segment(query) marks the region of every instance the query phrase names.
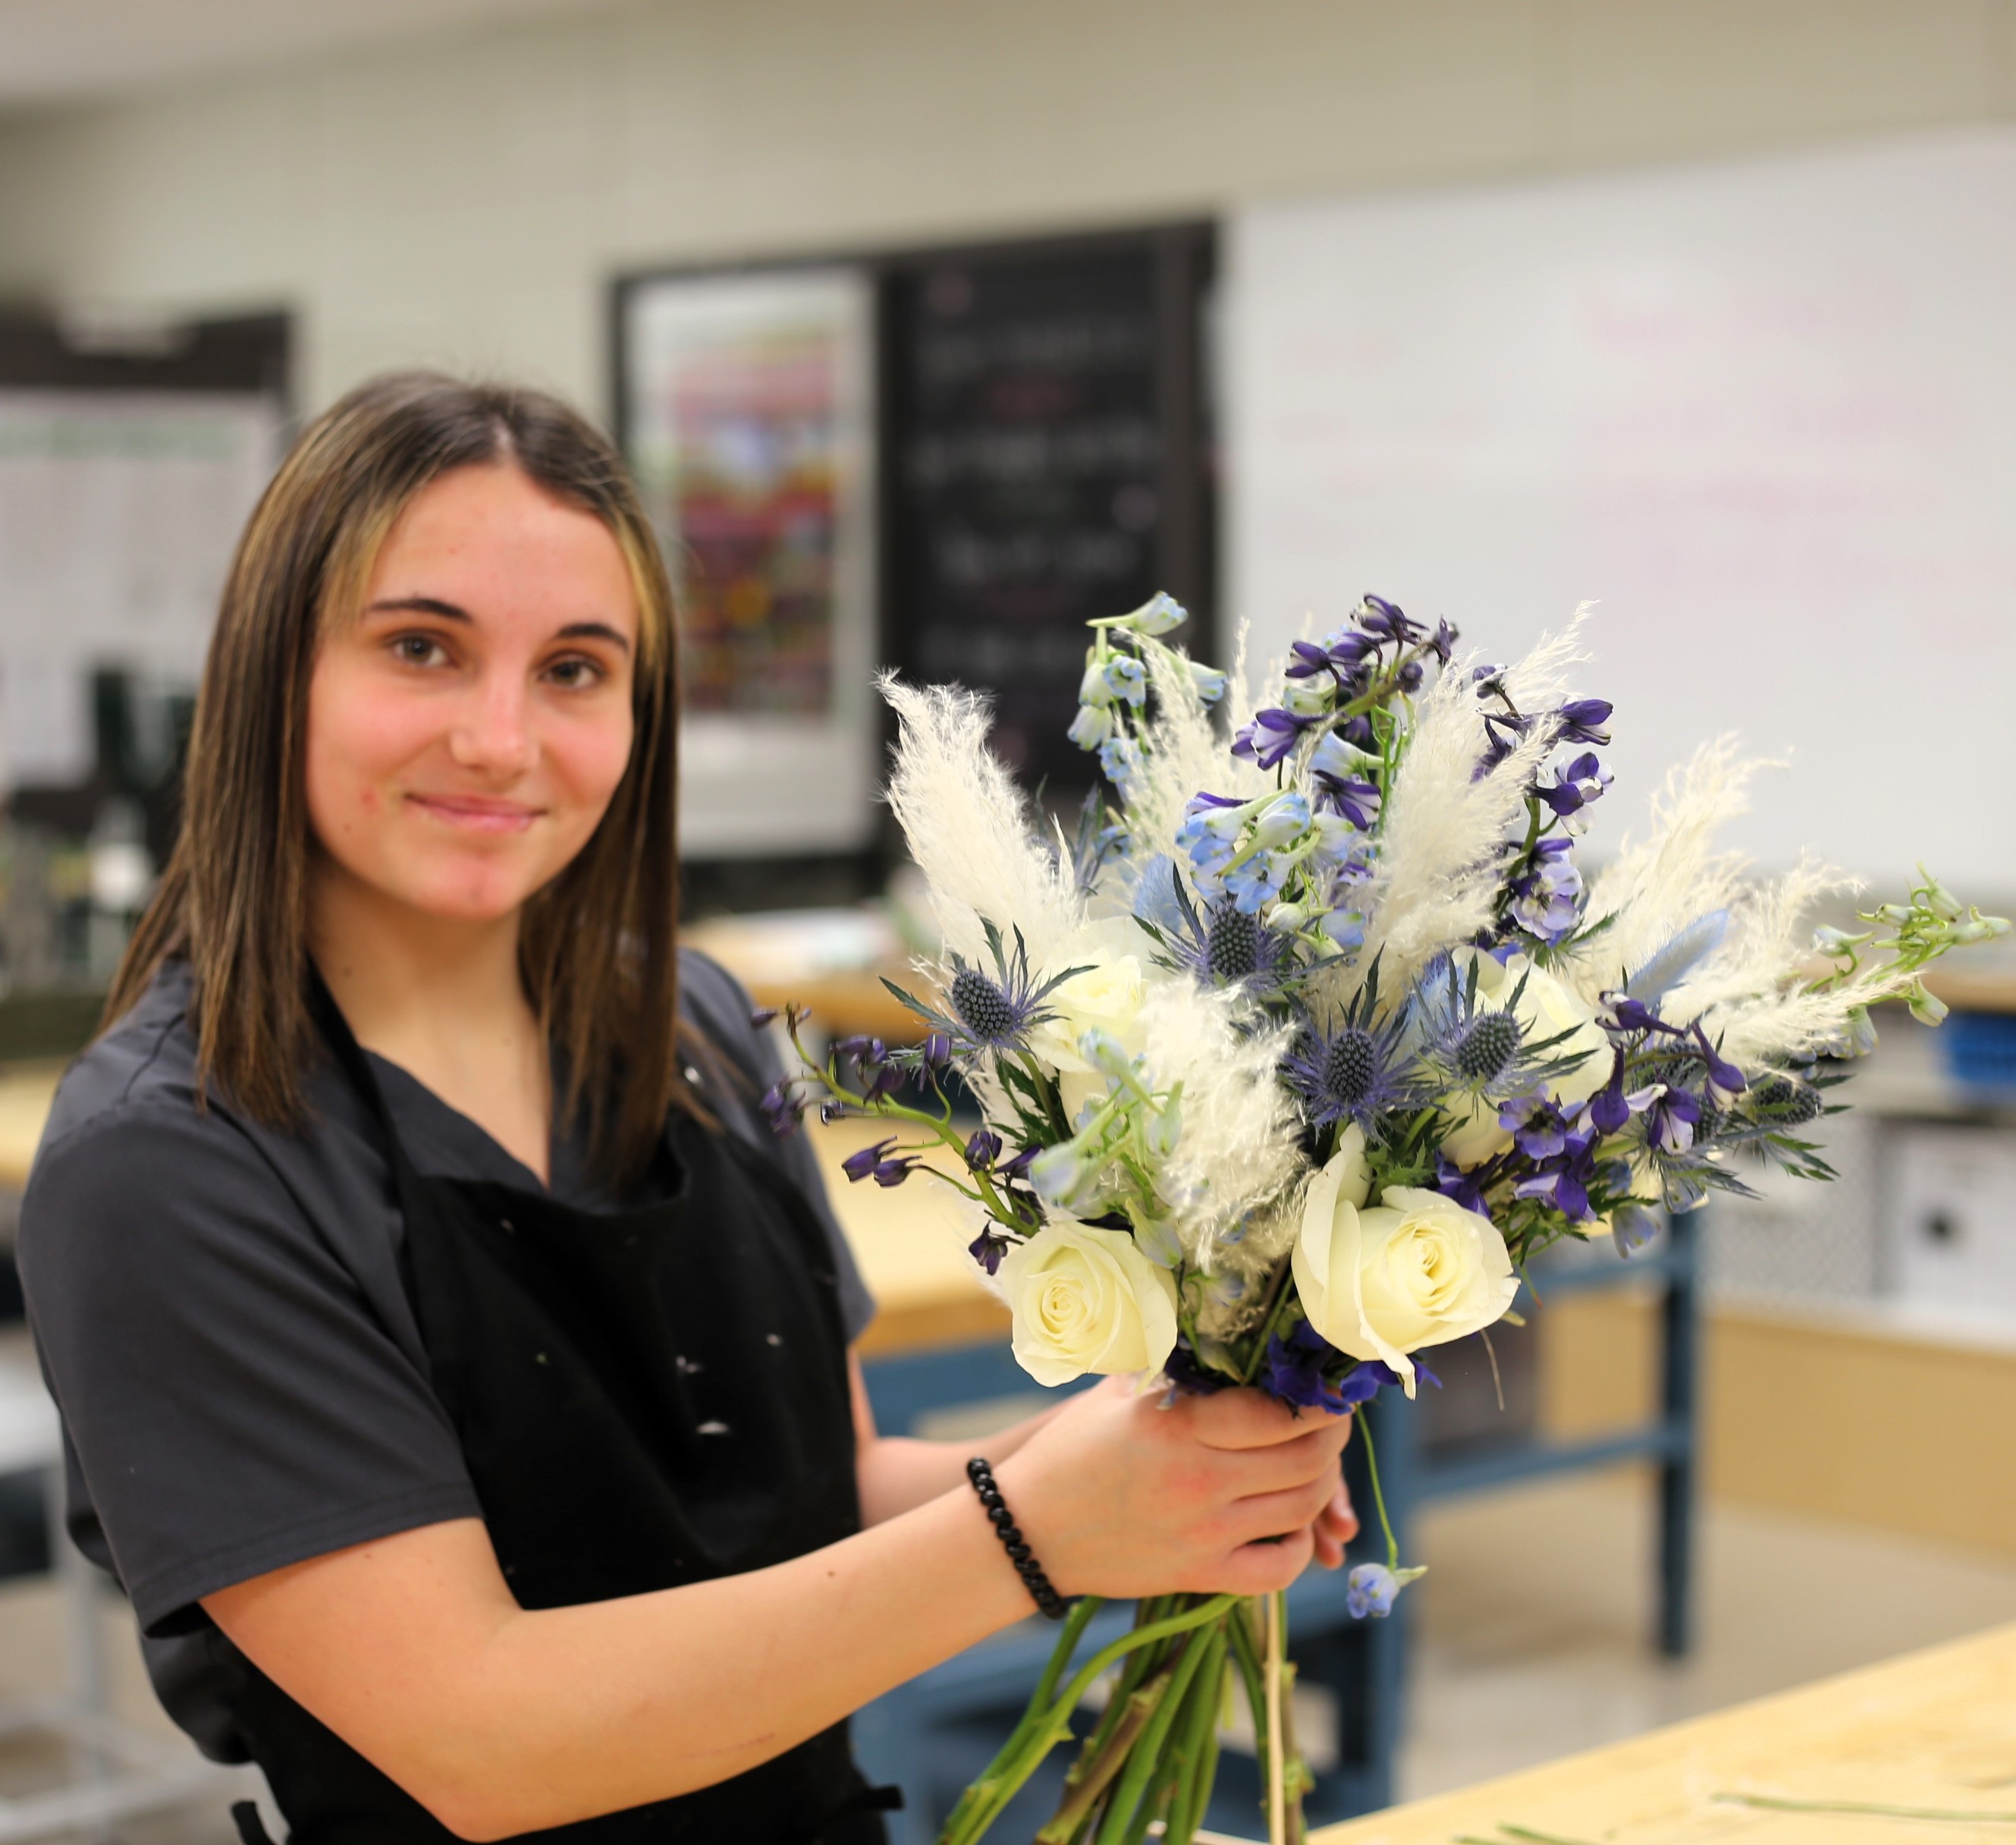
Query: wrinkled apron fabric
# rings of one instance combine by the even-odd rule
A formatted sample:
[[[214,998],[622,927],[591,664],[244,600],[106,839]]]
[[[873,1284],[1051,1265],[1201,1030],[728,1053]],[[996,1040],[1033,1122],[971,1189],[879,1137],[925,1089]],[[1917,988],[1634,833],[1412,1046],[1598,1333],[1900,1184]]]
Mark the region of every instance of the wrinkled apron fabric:
[[[629,1596],[760,1569],[838,1541],[859,1529],[845,1338],[833,1263],[821,1225],[789,1180],[738,1141],[677,1114],[667,1131],[679,1182],[668,1202],[603,1214],[505,1184],[423,1177],[411,1167],[366,1058],[325,997],[324,1036],[381,1126],[405,1230],[402,1259],[437,1393],[452,1417],[501,1567],[521,1607],[543,1609]],[[866,1786],[853,1765],[844,1723],[717,1786],[522,1836],[613,1845],[734,1840],[739,1845],[874,1845],[885,1836],[879,1811],[894,1798]],[[262,1675],[253,1670],[238,1708],[245,1739],[288,1819],[292,1845],[437,1845],[455,1836],[408,1794]],[[264,1838],[249,1804],[233,1811],[244,1837]]]

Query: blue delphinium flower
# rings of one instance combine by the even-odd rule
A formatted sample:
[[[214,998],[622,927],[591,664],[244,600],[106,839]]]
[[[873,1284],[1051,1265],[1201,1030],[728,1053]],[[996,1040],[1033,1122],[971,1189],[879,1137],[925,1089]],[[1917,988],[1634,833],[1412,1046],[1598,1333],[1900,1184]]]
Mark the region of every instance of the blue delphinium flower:
[[[1146,766],[1139,746],[1130,736],[1116,733],[1098,745],[1098,754],[1103,773],[1125,802],[1132,798],[1139,777]]]
[[[1526,868],[1514,882],[1510,914],[1520,928],[1543,943],[1554,945],[1574,932],[1580,920],[1584,885],[1582,876],[1572,858],[1573,841],[1557,835],[1538,841]]]
[[[1355,1566],[1347,1575],[1347,1609],[1353,1619],[1384,1618],[1391,1615],[1396,1598],[1407,1581],[1420,1573],[1419,1570],[1396,1572],[1378,1562]]]

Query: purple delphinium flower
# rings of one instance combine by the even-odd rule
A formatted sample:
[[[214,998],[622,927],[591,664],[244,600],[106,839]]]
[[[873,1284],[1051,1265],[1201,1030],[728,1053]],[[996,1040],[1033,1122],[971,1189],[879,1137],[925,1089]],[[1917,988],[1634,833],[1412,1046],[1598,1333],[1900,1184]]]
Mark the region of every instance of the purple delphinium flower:
[[[1261,1387],[1278,1400],[1299,1408],[1316,1408],[1332,1414],[1345,1413],[1352,1406],[1324,1376],[1325,1367],[1336,1364],[1342,1357],[1304,1319],[1286,1339],[1277,1333],[1271,1337],[1262,1360]]]
[[[1236,1380],[1206,1367],[1197,1358],[1186,1336],[1180,1336],[1164,1363],[1163,1375],[1178,1393],[1197,1395],[1211,1394],[1236,1386]]]
[[[1304,732],[1325,722],[1322,714],[1302,715],[1282,708],[1271,708],[1258,711],[1251,722],[1239,731],[1230,751],[1233,756],[1253,762],[1263,770],[1274,769],[1294,750]]]
[[[1649,1086],[1630,1097],[1635,1110],[1643,1113],[1647,1143],[1658,1152],[1671,1155],[1683,1153],[1692,1146],[1696,1127],[1702,1117],[1702,1099],[1686,1089],[1663,1083]]]
[[[1556,739],[1564,744],[1586,743],[1606,747],[1611,741],[1610,733],[1602,727],[1611,715],[1614,708],[1611,702],[1595,697],[1571,701],[1558,709],[1555,715],[1559,726]]]
[[[805,1104],[796,1082],[787,1078],[772,1084],[761,1097],[758,1105],[773,1133],[780,1137],[791,1133],[801,1122]]]
[[[1003,1144],[1000,1136],[989,1130],[983,1128],[974,1132],[969,1138],[963,1150],[963,1156],[969,1168],[975,1171],[989,1170],[1002,1153]]]
[[[990,1224],[969,1246],[969,1252],[991,1277],[997,1273],[1001,1262],[1013,1245],[996,1227]]]
[[[841,1169],[851,1183],[859,1183],[872,1176],[878,1164],[896,1143],[893,1136],[857,1151],[841,1162]]]
[[[1527,868],[1514,882],[1510,912],[1514,921],[1528,934],[1551,946],[1573,932],[1580,919],[1583,881],[1572,858],[1573,841],[1559,835],[1540,840],[1535,845]]]
[[[1330,1414],[1343,1414],[1373,1398],[1382,1387],[1399,1382],[1399,1375],[1377,1360],[1357,1363],[1334,1382],[1325,1375],[1344,1362],[1344,1355],[1323,1339],[1310,1323],[1301,1319],[1286,1337],[1276,1333],[1270,1338],[1262,1363],[1260,1386],[1278,1400],[1299,1408],[1317,1408]]]
[[[1556,772],[1553,784],[1535,784],[1532,792],[1561,820],[1569,820],[1600,796],[1613,780],[1593,752],[1585,752]]]
[[[1344,817],[1360,832],[1369,832],[1377,823],[1382,795],[1377,784],[1366,779],[1363,772],[1370,758],[1333,733],[1327,734],[1317,745],[1309,763],[1316,787],[1316,805]]]

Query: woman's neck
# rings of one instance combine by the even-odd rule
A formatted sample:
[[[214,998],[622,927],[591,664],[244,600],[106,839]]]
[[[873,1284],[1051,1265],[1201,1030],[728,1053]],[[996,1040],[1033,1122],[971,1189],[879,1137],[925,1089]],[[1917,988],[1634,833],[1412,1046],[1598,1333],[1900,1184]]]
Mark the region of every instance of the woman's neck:
[[[479,923],[431,916],[388,898],[319,856],[310,874],[309,942],[316,966],[359,1044],[400,1065],[479,1126],[544,1181],[548,1178],[552,1097],[547,1041],[523,987],[518,960],[518,915]]]

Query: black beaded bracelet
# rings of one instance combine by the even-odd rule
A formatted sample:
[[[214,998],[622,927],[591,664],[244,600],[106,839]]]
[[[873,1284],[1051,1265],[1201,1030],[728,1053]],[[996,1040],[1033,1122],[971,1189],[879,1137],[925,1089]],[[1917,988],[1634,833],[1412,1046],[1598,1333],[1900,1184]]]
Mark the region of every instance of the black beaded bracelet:
[[[1070,1605],[1053,1587],[1014,1522],[985,1458],[975,1456],[967,1463],[967,1473],[1010,1559],[1039,1610],[1053,1621],[1066,1619]]]

